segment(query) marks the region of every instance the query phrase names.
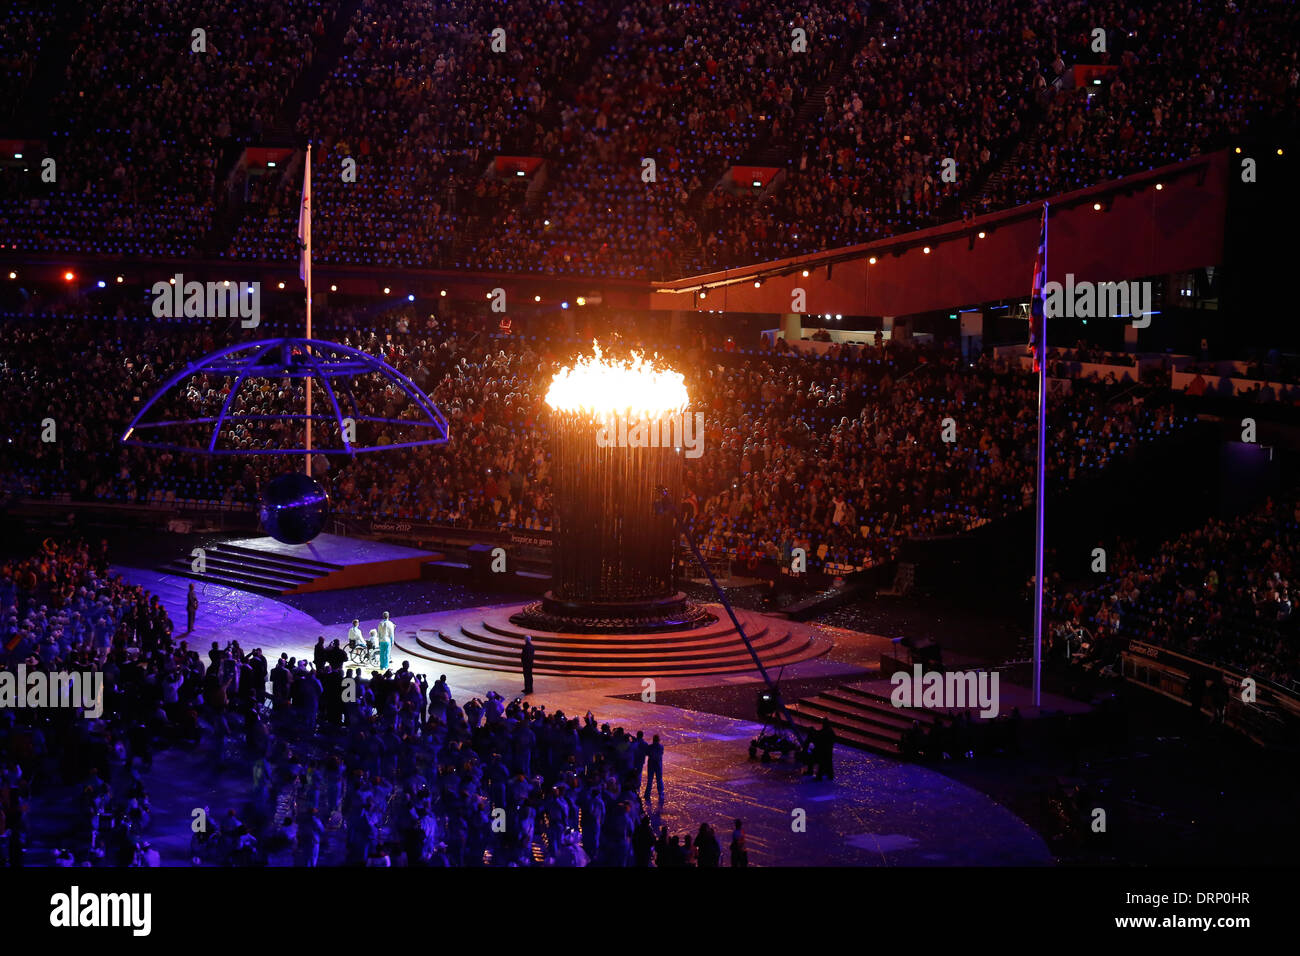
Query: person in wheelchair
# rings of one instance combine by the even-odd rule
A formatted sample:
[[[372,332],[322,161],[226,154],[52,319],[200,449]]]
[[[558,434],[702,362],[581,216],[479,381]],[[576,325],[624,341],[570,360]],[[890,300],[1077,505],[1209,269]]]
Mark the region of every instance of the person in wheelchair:
[[[362,632],[359,627],[359,620],[354,620],[353,624],[348,633],[349,638],[347,648],[349,655],[354,661],[361,657],[368,659],[376,659],[378,651],[378,642],[377,629],[372,628],[363,640]]]

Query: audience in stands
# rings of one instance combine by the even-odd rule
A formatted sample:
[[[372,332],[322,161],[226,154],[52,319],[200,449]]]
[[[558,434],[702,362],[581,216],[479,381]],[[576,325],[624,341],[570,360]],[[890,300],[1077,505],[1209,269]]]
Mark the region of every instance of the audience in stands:
[[[483,0],[437,5],[365,0],[345,22],[335,0],[263,5],[227,15],[216,0],[154,1],[74,15],[62,88],[54,95],[49,153],[61,174],[47,183],[35,165],[0,179],[1,241],[10,249],[126,255],[224,255],[235,259],[286,262],[295,258],[301,161],[269,167],[242,152],[290,129],[316,146],[314,255],[320,263],[659,278],[732,266],[883,237],[1107,181],[1230,145],[1245,131],[1295,121],[1300,103],[1300,64],[1287,39],[1300,28],[1300,9],[1282,0],[1249,9],[1167,0],[1156,10],[1130,10],[1114,0],[1072,0],[1048,12],[1025,0],[821,1],[792,12],[768,2],[631,2],[606,11],[575,1],[512,3],[508,17]],[[24,12],[0,31],[0,78],[21,98],[56,19]],[[779,173],[761,188],[733,180],[731,168],[772,167]],[[196,52],[196,24],[206,24],[206,52]],[[355,182],[342,177],[346,159],[357,161]],[[1106,50],[1095,49],[1098,24],[1106,29]]]
[[[1046,614],[1076,641],[1069,650],[1103,666],[1116,667],[1119,654],[1133,638],[1225,663],[1288,687],[1300,680],[1300,616],[1294,615],[1300,550],[1300,502],[1293,497],[1279,503],[1270,498],[1262,508],[1228,519],[1212,519],[1205,525],[1163,543],[1146,558],[1128,544],[1112,556],[1104,584],[1090,587],[1067,588],[1063,582],[1051,582]]]
[[[705,415],[704,456],[685,462],[685,500],[705,549],[741,560],[787,560],[793,547],[805,548],[812,568],[840,573],[891,559],[904,538],[962,531],[1024,507],[1032,496],[1036,402],[1034,376],[985,359],[971,366],[949,347],[886,343],[836,348],[832,357],[685,348],[667,357],[686,376],[694,407]],[[419,330],[386,335],[352,329],[355,313],[344,307],[339,341],[379,356],[428,392],[450,421],[450,444],[316,461],[337,516],[386,517],[480,529],[549,530],[551,515],[544,395],[553,374],[584,347],[576,341],[474,333],[452,312],[436,339]],[[58,495],[148,503],[195,499],[243,508],[255,505],[261,485],[287,467],[272,454],[223,458],[136,449],[118,442],[135,409],[182,363],[229,342],[232,333],[205,323],[197,337],[182,324],[116,324],[114,350],[104,351],[101,322],[67,322],[60,335],[17,318],[0,329],[11,374],[0,385],[0,419],[11,426],[16,452],[0,476],[9,495]],[[1117,393],[1106,382],[1079,382],[1052,404],[1051,476],[1068,483],[1186,424],[1152,392]],[[347,386],[365,413],[399,421],[394,426],[358,421],[358,442],[381,445],[406,437],[400,420],[412,414],[402,393],[369,375]],[[215,416],[229,395],[230,377],[198,375],[177,386],[149,415],[159,421]],[[226,409],[231,416],[280,413],[304,405],[303,383],[247,378]],[[234,421],[223,428],[218,447],[248,451],[302,442],[301,423]],[[169,432],[177,444],[207,449],[211,425]],[[317,428],[317,442],[341,447],[336,424]],[[61,439],[41,442],[41,421],[54,419]],[[319,409],[333,408],[318,381],[312,400]],[[412,309],[380,321],[419,323]],[[949,418],[954,441],[943,440]]]

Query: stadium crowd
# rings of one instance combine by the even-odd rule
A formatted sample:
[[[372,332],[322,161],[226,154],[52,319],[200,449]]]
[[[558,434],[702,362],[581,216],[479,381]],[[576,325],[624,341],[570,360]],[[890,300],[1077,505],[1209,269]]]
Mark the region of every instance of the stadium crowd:
[[[385,672],[346,668],[347,651],[321,643],[312,661],[282,655],[272,664],[259,649],[213,643],[206,655],[175,636],[157,597],[108,573],[107,547],[47,541],[39,555],[0,566],[0,601],[5,617],[3,670],[97,674],[102,683],[101,712],[80,720],[76,707],[0,709],[0,835],[8,865],[21,866],[35,831],[50,839],[58,823],[40,818],[43,793],[69,785],[79,791],[78,825],[58,833],[57,865],[161,865],[146,779],[159,751],[176,748],[207,754],[218,769],[245,766],[251,775],[247,801],[217,817],[207,807],[188,844],[193,864],[248,865],[284,862],[366,865],[536,865],[583,866],[720,865],[721,845],[708,822],[691,839],[654,832],[651,813],[665,801],[661,739],[600,723],[589,713],[579,718],[493,693],[458,704],[442,677],[430,684],[407,664]]]
[[[141,645],[154,646],[171,634],[171,625],[156,596],[149,595],[139,586],[130,584],[108,568],[106,541],[93,548],[81,541],[64,544],[49,540],[40,554],[26,559],[11,559],[0,565],[0,612],[3,616],[0,646],[20,660],[34,654],[48,660],[104,661],[112,647],[138,634]]]
[[[1300,636],[1297,632],[1297,556],[1300,552],[1300,502],[1293,497],[1276,501],[1269,499],[1263,507],[1226,519],[1216,519],[1161,544],[1147,555],[1131,542],[1116,549],[1103,585],[1069,588],[1061,581],[1053,582],[1047,606],[1047,615],[1064,637],[1078,635],[1071,650],[1101,665],[1114,667],[1131,638],[1229,664],[1291,688],[1300,680]]]
[[[269,4],[225,16],[220,0],[186,0],[180,3],[114,4],[79,19],[64,44],[48,43],[52,20],[25,14],[6,28],[41,50],[66,47],[62,88],[52,98],[50,152],[62,173],[49,183],[35,164],[0,180],[1,240],[10,248],[118,254],[188,255],[203,251],[243,260],[290,261],[295,255],[301,162],[267,167],[241,154],[289,130],[316,146],[316,256],[320,262],[655,277],[731,266],[890,235],[1113,179],[1228,145],[1242,132],[1296,119],[1300,97],[1300,64],[1286,42],[1300,24],[1295,5],[1275,0],[1249,10],[1167,0],[1151,10],[1130,10],[1113,1],[1074,0],[1048,12],[1024,0],[933,2],[822,0],[793,13],[767,2],[657,4],[636,0],[599,11],[578,2],[512,4],[509,17],[482,0],[439,5],[364,1],[345,22],[337,3]],[[778,170],[770,186],[756,191],[727,173],[751,164]],[[19,94],[35,68],[26,50],[8,60]],[[192,30],[207,22],[206,53],[195,52]],[[355,182],[339,175],[348,157],[358,162]],[[809,47],[794,49],[801,29]]]
[[[792,547],[805,547],[813,567],[847,571],[890,559],[904,538],[961,531],[1022,508],[1032,494],[1035,401],[1033,376],[986,358],[970,366],[949,346],[885,344],[839,351],[837,359],[722,348],[686,348],[666,358],[682,373],[706,426],[703,457],[685,463],[686,503],[705,548],[744,560],[787,557]],[[551,528],[544,395],[552,374],[584,349],[580,343],[545,337],[490,337],[452,319],[435,340],[417,327],[405,335],[341,328],[340,342],[377,355],[426,390],[450,421],[451,444],[316,462],[336,515],[424,521],[485,530]],[[285,468],[273,455],[219,459],[123,446],[118,442],[135,409],[182,363],[227,341],[209,322],[196,337],[184,325],[117,324],[118,352],[106,356],[99,330],[109,322],[70,321],[56,338],[44,327],[15,317],[5,328],[4,416],[20,452],[2,475],[7,493],[156,502],[195,498],[246,508],[255,505],[261,484]],[[1106,383],[1081,381],[1052,404],[1051,476],[1068,483],[1186,424],[1153,392],[1120,394]],[[399,390],[374,384],[372,375],[353,389],[361,409],[399,422],[385,426],[358,421],[358,441],[382,445],[406,437],[399,421],[412,412]],[[228,395],[230,379],[197,375],[176,388],[151,421],[215,415]],[[275,414],[304,401],[301,383],[248,378],[228,407],[230,414]],[[302,440],[295,422],[227,424],[218,447],[254,450]],[[205,448],[211,432],[201,425],[178,444]],[[42,421],[54,420],[60,440],[42,441]],[[319,440],[339,445],[336,425],[325,424]],[[320,408],[332,407],[318,384],[313,398]]]

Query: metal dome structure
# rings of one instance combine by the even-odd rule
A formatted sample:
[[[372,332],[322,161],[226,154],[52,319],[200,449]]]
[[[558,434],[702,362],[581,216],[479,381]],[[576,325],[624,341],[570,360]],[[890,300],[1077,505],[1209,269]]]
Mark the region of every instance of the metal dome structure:
[[[449,433],[447,419],[421,388],[382,359],[350,346],[313,338],[287,337],[239,344],[215,352],[191,363],[171,377],[139,410],[122,437],[123,444],[163,450],[214,455],[293,454],[355,454],[446,443]],[[269,414],[238,414],[232,406],[246,382],[263,379],[307,379],[308,397],[314,380],[329,399],[329,411],[312,415],[309,400],[306,412],[279,411]],[[216,415],[146,421],[149,412],[179,384],[196,376],[226,376],[234,379]],[[224,427],[252,422],[271,423],[306,422],[308,427],[305,447],[220,448]],[[364,414],[355,389],[359,378],[379,375],[389,387],[399,388],[417,417],[401,418]],[[384,428],[414,429],[419,438],[378,443],[357,442],[353,433],[361,422]],[[309,425],[316,422],[334,424],[339,445],[312,448]],[[194,432],[197,426],[212,426],[206,446],[179,443],[167,437],[178,430]]]

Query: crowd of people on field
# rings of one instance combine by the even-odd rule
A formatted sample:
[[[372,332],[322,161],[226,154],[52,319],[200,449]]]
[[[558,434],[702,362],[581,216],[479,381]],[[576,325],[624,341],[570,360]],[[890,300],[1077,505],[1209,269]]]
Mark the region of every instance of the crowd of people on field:
[[[2,668],[49,673],[91,673],[103,682],[96,713],[82,706],[0,708],[0,837],[8,865],[21,866],[34,830],[60,842],[51,861],[57,865],[161,865],[160,843],[176,844],[154,826],[148,782],[157,755],[172,748],[201,755],[219,771],[242,767],[250,773],[247,799],[235,806],[184,815],[190,862],[226,865],[303,864],[400,865],[719,866],[723,846],[709,822],[684,840],[652,825],[665,800],[664,747],[661,737],[551,710],[531,699],[507,700],[495,692],[457,702],[443,676],[431,683],[404,661],[396,669],[355,670],[322,641],[312,658],[281,655],[273,661],[236,641],[214,642],[205,653],[174,632],[156,597],[107,573],[107,548],[49,540],[36,556],[0,567],[0,598],[6,618]],[[46,794],[61,787],[78,792],[76,824],[51,835],[57,824],[40,818]],[[731,843],[733,866],[747,862],[743,830],[737,820]]]

